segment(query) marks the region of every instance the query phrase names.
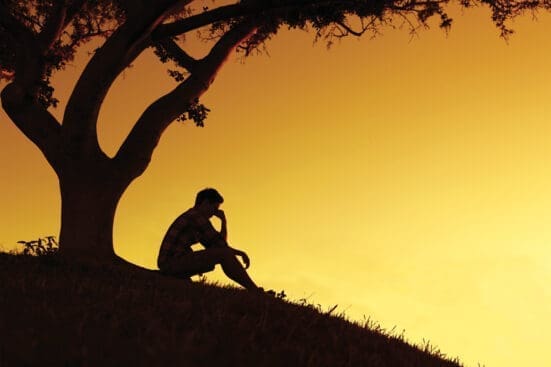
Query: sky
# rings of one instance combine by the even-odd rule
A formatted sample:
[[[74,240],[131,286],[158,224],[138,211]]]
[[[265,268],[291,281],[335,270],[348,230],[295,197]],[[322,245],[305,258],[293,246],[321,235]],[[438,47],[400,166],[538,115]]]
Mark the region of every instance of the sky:
[[[201,102],[212,109],[204,129],[189,123],[173,123],[164,134],[147,171],[127,189],[118,207],[114,231],[115,250],[121,257],[153,269],[161,239],[174,218],[193,204],[195,193],[205,187],[215,187],[224,195],[230,245],[245,250],[252,259],[250,274],[260,286],[286,292],[292,300],[303,298],[328,310],[335,305],[353,321],[371,319],[417,343],[429,342],[451,357],[457,357],[468,366],[551,366],[548,342],[551,338],[551,225],[551,105],[551,50],[546,46],[551,28],[551,16],[542,12],[536,22],[528,15],[511,24],[517,33],[507,42],[500,38],[485,8],[463,11],[453,10],[454,24],[448,35],[436,26],[411,38],[406,30],[385,28],[378,38],[345,39],[328,50],[323,43],[313,44],[313,35],[299,31],[283,31],[268,44],[268,53],[243,60],[235,57],[226,64]],[[16,241],[58,234],[60,223],[60,197],[56,176],[37,149],[14,127],[2,110],[0,114],[0,220],[0,247],[7,251],[16,247]],[[99,123],[100,144],[112,156],[145,107],[175,85],[151,53],[146,53],[116,81],[102,108]],[[83,51],[72,65],[54,79],[59,99],[65,101],[88,55]],[[220,268],[206,278],[228,284]],[[64,104],[51,112],[61,117]]]

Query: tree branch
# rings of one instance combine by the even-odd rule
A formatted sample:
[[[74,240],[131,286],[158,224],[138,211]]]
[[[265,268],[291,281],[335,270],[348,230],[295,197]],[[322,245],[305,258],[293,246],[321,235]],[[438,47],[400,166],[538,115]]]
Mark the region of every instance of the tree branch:
[[[67,23],[65,21],[67,14],[67,7],[65,1],[61,1],[56,3],[52,6],[51,13],[42,30],[38,36],[38,43],[43,54],[52,47],[54,43],[60,36]]]
[[[15,74],[15,82],[19,83],[26,87],[30,88],[34,82],[38,59],[40,58],[37,49],[36,39],[32,31],[30,30],[10,13],[9,9],[0,1],[0,24],[8,34],[14,47],[16,57]]]
[[[161,25],[153,32],[152,37],[155,40],[159,40],[186,33],[192,30],[199,28],[217,21],[230,19],[239,16],[244,16],[253,12],[253,10],[261,10],[261,7],[257,5],[253,6],[246,6],[241,3],[236,4],[227,5],[182,19],[174,22]]]
[[[118,167],[122,170],[128,170],[131,179],[140,175],[146,168],[150,161],[153,152],[158,143],[161,136],[170,123],[187,110],[191,104],[201,96],[209,87],[221,67],[235,47],[253,34],[256,29],[256,24],[252,21],[244,21],[234,27],[220,38],[206,57],[198,61],[194,73],[173,90],[150,105],[144,112],[135,125],[117,153],[114,159]]]
[[[16,61],[11,76],[12,83],[8,84],[1,92],[1,100],[3,108],[14,123],[42,152],[53,168],[57,170],[58,149],[60,130],[60,124],[48,111],[37,102],[37,82],[41,79],[43,68],[42,57],[37,40],[33,32],[11,15],[8,9],[0,1],[0,24],[10,36],[14,45]]]
[[[63,27],[64,30],[78,13],[79,13],[86,2],[86,0],[75,0],[73,1],[72,1],[71,5],[66,8],[66,12],[65,21]]]
[[[43,107],[39,105],[36,101],[30,99],[25,95],[26,91],[19,85],[15,83],[10,83],[2,90],[1,95],[2,106],[10,118],[15,124],[42,152],[48,161],[54,169],[58,169],[57,163],[59,156],[59,143],[61,126],[57,120]]]
[[[363,35],[368,29],[367,27],[363,26],[362,26],[361,30],[357,31],[353,29],[345,23],[343,22],[336,22],[336,24],[344,29],[343,35],[351,34],[357,37],[359,37]]]
[[[78,145],[82,150],[92,149],[99,150],[96,127],[100,107],[109,89],[116,78],[150,43],[150,33],[172,12],[174,7],[179,7],[191,0],[160,0],[147,8],[143,7],[128,15],[126,22],[120,26],[98,51],[94,55],[83,71],[69,99],[63,120],[63,129],[64,139]]]
[[[340,5],[346,4],[350,5],[351,9],[358,5],[358,1],[328,0],[280,0],[276,1],[248,0],[233,4],[219,7],[211,10],[169,23],[161,25],[153,32],[152,37],[155,41],[174,36],[186,33],[190,31],[216,22],[225,21],[239,17],[259,15],[266,12],[283,11],[301,7],[330,5],[334,3]]]
[[[197,14],[169,23],[161,25],[153,32],[152,38],[156,41],[169,37],[173,37],[177,35],[184,34],[192,30],[197,29],[216,22],[225,21],[236,18],[246,16],[262,16],[262,14],[268,12],[270,13],[284,11],[312,6],[327,6],[331,5],[344,6],[348,7],[352,11],[360,5],[361,1],[357,0],[282,0],[273,1],[253,0],[243,1],[237,3],[223,6]],[[394,6],[392,1],[383,5],[393,10],[402,10],[409,11],[428,6],[438,5],[448,3],[450,0],[422,0],[420,1],[411,1],[400,7]]]
[[[14,39],[20,41],[24,41],[27,37],[32,36],[31,31],[26,27],[17,19],[11,14],[9,9],[0,0],[0,25],[2,25],[6,32],[10,33],[10,36]]]
[[[197,65],[197,60],[185,52],[174,40],[168,38],[158,42],[157,47],[160,47],[167,55],[171,59],[177,63],[180,67],[184,68],[192,73]]]

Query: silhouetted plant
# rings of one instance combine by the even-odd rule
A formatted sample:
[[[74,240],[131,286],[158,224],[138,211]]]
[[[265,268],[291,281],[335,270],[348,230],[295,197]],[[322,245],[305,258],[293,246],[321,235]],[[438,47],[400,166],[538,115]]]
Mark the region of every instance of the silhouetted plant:
[[[39,238],[35,240],[27,241],[21,240],[16,243],[21,244],[23,247],[24,245],[23,254],[33,256],[40,256],[51,255],[57,252],[59,247],[57,242],[54,236],[46,236],[48,237]]]

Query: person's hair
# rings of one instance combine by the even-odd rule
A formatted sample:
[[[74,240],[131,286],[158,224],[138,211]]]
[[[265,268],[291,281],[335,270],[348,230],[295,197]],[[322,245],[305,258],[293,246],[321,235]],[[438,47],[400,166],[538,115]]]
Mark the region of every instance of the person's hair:
[[[223,203],[224,200],[220,193],[215,189],[213,188],[206,188],[197,193],[195,201],[195,206],[197,206],[201,204],[204,200],[211,202],[219,203]]]

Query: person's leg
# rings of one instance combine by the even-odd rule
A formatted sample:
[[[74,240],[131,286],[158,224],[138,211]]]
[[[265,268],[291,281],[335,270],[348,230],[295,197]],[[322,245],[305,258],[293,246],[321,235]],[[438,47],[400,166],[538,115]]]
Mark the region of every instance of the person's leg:
[[[163,263],[159,263],[159,268],[162,273],[180,278],[188,279],[192,276],[206,273],[214,270],[216,263],[216,259],[206,254],[201,253],[205,251],[200,251],[196,252],[191,252],[177,255],[167,259]]]
[[[233,253],[227,250],[227,253],[222,256],[222,260],[220,263],[224,272],[228,277],[244,287],[249,290],[259,290],[259,288],[249,276],[246,270]]]
[[[220,264],[224,272],[228,277],[248,290],[260,290],[250,277],[237,258],[229,248],[209,248],[203,250],[195,251],[181,256],[170,261],[170,266],[166,267],[169,272],[176,274],[184,274],[188,276],[196,275],[213,271],[216,264]]]
[[[221,265],[224,272],[228,277],[248,290],[259,290],[259,288],[250,277],[240,262],[230,249],[226,248],[209,248],[209,249],[198,251],[197,254],[201,253],[201,256],[211,260],[213,260]]]

